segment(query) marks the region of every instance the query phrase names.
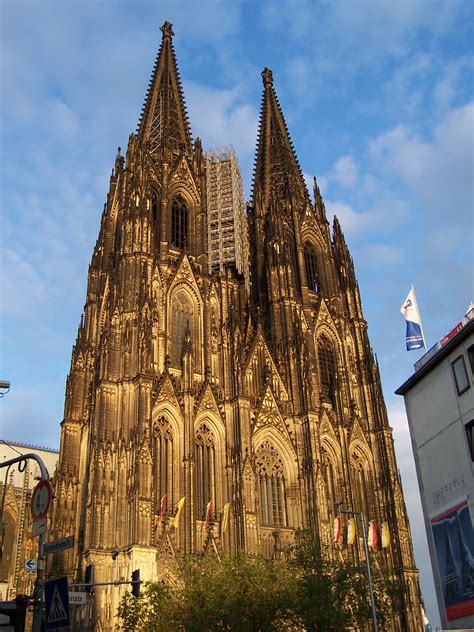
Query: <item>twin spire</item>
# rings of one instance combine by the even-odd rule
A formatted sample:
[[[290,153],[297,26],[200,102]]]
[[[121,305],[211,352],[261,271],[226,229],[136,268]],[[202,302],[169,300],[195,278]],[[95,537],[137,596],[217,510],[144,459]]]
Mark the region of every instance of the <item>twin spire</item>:
[[[162,34],[162,42],[156,60],[142,111],[138,128],[138,139],[149,142],[149,150],[152,155],[156,154],[159,148],[165,144],[172,150],[178,152],[185,149],[191,152],[192,142],[187,113],[172,40],[173,32],[171,23],[166,21],[161,28]]]
[[[150,153],[155,156],[161,147],[166,146],[176,153],[186,150],[190,153],[192,148],[192,141],[186,108],[172,40],[174,34],[171,23],[166,21],[161,28],[162,40],[145,100],[138,128],[138,136],[141,141],[148,142]],[[258,198],[266,206],[271,195],[275,193],[277,198],[298,201],[309,199],[303,177],[277,96],[274,89],[272,71],[266,67],[262,73],[264,88],[262,100],[253,189],[253,202]]]

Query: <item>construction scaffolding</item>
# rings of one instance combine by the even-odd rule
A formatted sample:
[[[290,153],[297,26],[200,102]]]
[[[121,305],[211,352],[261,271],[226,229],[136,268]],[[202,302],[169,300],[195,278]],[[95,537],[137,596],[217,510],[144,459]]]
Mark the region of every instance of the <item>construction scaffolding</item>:
[[[247,234],[247,220],[246,216],[242,180],[236,155],[233,147],[229,146],[206,152],[207,190],[208,236],[209,271],[223,270],[226,265],[235,265],[239,273],[243,274],[248,285],[249,278],[249,252]]]

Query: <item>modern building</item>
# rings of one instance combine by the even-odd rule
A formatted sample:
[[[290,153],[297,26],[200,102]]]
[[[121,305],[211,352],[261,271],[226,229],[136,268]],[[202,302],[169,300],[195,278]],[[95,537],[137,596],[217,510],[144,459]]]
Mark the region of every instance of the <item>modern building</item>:
[[[404,396],[417,472],[440,614],[443,627],[447,629],[474,629],[474,535],[472,526],[474,519],[474,309],[472,305],[465,317],[415,364],[415,373],[395,392]]]
[[[0,482],[2,517],[0,529],[1,554],[0,559],[0,600],[12,600],[18,595],[31,595],[36,575],[25,568],[25,560],[36,559],[38,554],[38,538],[31,538],[31,494],[37,483],[37,477],[41,474],[36,461],[28,460],[25,469],[20,470],[17,465],[11,466],[9,470],[4,469],[0,470],[6,478]],[[19,443],[7,443],[0,440],[0,462],[5,462],[21,454],[32,452],[40,456],[45,464],[51,477],[54,473],[59,454],[57,450]]]
[[[271,71],[265,68],[252,200],[242,235],[232,235],[243,221],[238,191],[236,206],[218,210],[234,222],[216,232],[224,255],[229,242],[248,239],[250,283],[233,259],[220,256],[209,266],[215,220],[212,187],[221,181],[211,173],[217,162],[204,154],[200,139],[192,141],[173,47],[171,23],[162,25],[162,39],[137,133],[130,136],[125,158],[118,153],[89,271],[85,312],[79,328],[67,381],[51,539],[74,534],[75,547],[51,557],[50,574],[64,572],[79,582],[93,565],[96,582],[127,581],[138,568],[143,580],[172,581],[177,555],[226,550],[275,555],[290,545],[297,527],[306,526],[335,555],[362,559],[363,549],[359,536],[352,546],[336,550],[332,542],[335,502],[365,513],[366,521],[387,522],[392,535],[390,547],[372,549],[373,563],[400,582],[400,609],[394,614],[393,631],[422,630],[421,598],[403,495],[377,365],[369,343],[353,262],[337,219],[331,231],[317,184],[311,201],[276,94]],[[116,609],[125,587],[98,585],[88,606],[80,609],[78,629],[113,630]],[[231,508],[226,532],[218,521]]]

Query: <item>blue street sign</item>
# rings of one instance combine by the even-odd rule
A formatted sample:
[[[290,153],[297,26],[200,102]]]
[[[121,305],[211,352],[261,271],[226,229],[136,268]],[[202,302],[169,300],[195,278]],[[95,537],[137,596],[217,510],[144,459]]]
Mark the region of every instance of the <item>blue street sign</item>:
[[[44,586],[45,600],[45,609],[46,629],[49,630],[70,625],[69,610],[69,602],[67,576],[55,579],[46,581]]]

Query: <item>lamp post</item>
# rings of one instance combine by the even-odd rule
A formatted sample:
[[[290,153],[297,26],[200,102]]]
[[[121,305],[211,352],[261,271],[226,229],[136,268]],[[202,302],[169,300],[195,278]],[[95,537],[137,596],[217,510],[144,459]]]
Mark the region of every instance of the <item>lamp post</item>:
[[[344,510],[342,501],[341,503],[335,503],[335,508],[339,513],[353,516],[357,516],[360,518],[364,547],[366,561],[368,582],[372,613],[373,627],[374,632],[378,632],[378,628],[374,594],[373,590],[371,570],[370,563],[368,546],[365,523],[363,512],[354,511],[350,509]]]

